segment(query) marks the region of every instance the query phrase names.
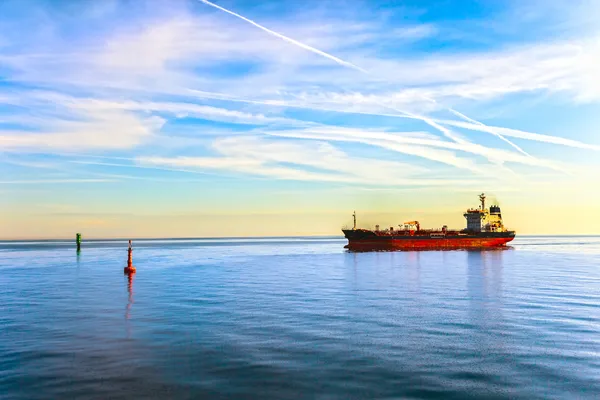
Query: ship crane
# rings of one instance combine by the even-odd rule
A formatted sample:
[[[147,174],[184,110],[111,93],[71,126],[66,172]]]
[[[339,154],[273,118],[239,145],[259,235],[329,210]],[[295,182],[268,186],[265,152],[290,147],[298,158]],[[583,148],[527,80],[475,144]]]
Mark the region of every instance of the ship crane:
[[[411,221],[407,222],[404,222],[405,225],[414,226],[416,226],[416,230],[419,231],[420,229],[420,223],[417,221]]]

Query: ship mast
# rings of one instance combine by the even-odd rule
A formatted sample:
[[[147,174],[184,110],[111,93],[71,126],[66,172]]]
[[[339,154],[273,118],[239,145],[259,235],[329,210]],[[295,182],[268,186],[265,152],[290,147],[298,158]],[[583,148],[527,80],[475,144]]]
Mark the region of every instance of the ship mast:
[[[354,210],[353,215],[353,230],[356,230],[356,213]]]
[[[483,192],[480,196],[479,194],[479,198],[481,202],[481,209],[482,211],[485,210],[485,201],[486,197],[484,193]]]

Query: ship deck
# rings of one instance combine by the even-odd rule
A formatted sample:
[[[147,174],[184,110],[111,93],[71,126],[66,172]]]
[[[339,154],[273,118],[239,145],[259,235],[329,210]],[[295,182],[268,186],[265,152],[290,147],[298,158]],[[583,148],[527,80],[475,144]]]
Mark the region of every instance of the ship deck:
[[[479,248],[494,247],[502,247],[515,238],[515,231],[495,232],[436,231],[424,230],[407,234],[406,231],[397,231],[392,234],[389,232],[384,232],[358,229],[356,230],[342,230],[349,242],[345,247],[352,250],[366,250],[441,249]]]

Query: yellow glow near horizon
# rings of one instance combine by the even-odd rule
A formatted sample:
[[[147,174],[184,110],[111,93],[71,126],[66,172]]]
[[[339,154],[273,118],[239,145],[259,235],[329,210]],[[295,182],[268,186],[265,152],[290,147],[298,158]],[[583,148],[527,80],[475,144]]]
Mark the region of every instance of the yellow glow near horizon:
[[[351,209],[347,212],[336,211],[315,213],[308,212],[288,213],[273,213],[223,215],[120,215],[116,216],[80,215],[46,216],[42,215],[30,216],[3,216],[0,228],[0,239],[72,238],[76,232],[82,232],[85,238],[116,238],[219,237],[266,236],[342,235],[341,228],[352,224]],[[600,206],[578,207],[575,212],[568,207],[539,207],[530,208],[503,207],[503,216],[506,227],[520,234],[600,234]],[[452,212],[447,211],[437,212],[411,211],[379,212],[357,210],[359,227],[372,228],[378,223],[382,227],[395,226],[409,219],[418,219],[424,228],[438,228],[445,225],[455,228],[464,228],[463,208]]]

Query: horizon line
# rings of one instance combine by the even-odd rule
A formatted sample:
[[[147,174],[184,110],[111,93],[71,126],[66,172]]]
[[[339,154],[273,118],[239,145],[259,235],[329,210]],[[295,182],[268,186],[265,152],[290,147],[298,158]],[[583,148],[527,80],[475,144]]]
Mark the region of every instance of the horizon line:
[[[322,234],[311,234],[309,235],[267,235],[245,236],[199,236],[177,237],[90,237],[87,239],[82,238],[82,244],[86,241],[101,241],[156,240],[205,240],[258,239],[265,239],[310,238],[320,239],[328,238],[345,239],[344,235]],[[0,242],[24,242],[47,241],[75,241],[75,237],[38,238],[0,238]],[[517,237],[600,237],[600,233],[588,234],[547,234],[526,233],[517,235]]]

